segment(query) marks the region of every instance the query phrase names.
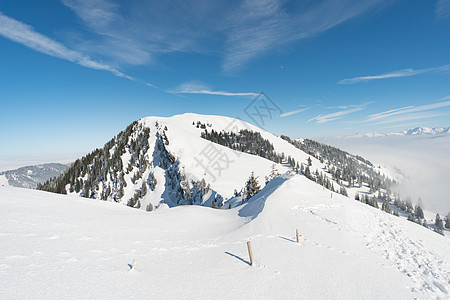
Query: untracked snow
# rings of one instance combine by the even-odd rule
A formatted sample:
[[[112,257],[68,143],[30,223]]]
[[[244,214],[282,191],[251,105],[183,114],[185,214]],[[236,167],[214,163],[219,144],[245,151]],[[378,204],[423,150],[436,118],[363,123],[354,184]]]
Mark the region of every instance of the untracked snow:
[[[399,299],[449,297],[449,239],[417,225],[346,197],[327,191],[300,175],[284,175],[271,180],[263,190],[244,205],[229,209],[215,209],[199,206],[162,207],[150,213],[115,203],[8,187],[0,187],[0,266],[0,299],[36,298],[41,299],[81,298],[146,299],[245,299],[252,298],[285,299]],[[247,241],[251,242],[255,259],[254,265],[250,266],[246,246]],[[296,244],[295,229],[300,231],[300,243]]]

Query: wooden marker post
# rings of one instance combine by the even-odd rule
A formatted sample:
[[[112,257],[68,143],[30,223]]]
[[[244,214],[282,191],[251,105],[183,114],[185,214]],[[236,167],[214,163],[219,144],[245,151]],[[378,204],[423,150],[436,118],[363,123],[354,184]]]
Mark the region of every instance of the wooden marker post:
[[[297,228],[296,230],[296,238],[298,244],[299,242],[299,233]]]
[[[330,196],[331,194],[330,198],[332,198],[332,194],[333,195],[331,192]]]
[[[247,242],[247,244],[249,255],[250,261],[250,265],[253,265],[254,260],[253,259],[253,255],[252,251],[251,244],[250,242]]]

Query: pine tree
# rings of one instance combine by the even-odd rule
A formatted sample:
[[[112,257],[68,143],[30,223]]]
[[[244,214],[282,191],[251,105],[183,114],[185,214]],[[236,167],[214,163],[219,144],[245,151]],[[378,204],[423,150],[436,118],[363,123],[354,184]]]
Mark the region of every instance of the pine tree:
[[[273,166],[272,167],[270,175],[270,179],[276,178],[275,177],[280,175],[275,163],[271,165]]]
[[[308,161],[308,166],[312,166],[312,162],[311,157],[308,157],[307,163]]]
[[[436,214],[435,224],[435,228],[439,230],[443,230],[444,228],[442,219],[441,219],[439,214]]]
[[[88,180],[85,181],[84,190],[84,197],[89,198],[90,196],[90,188]]]
[[[145,181],[142,182],[141,193],[142,197],[144,197],[147,193],[147,186],[145,182]]]
[[[388,202],[385,200],[384,202],[383,200],[382,209],[382,210],[388,213],[392,213],[392,210]]]
[[[256,194],[260,191],[260,187],[256,177],[255,176],[253,171],[251,174],[251,175],[246,183],[245,188],[245,195],[246,193],[245,201],[247,201]]]
[[[408,219],[407,220],[414,222],[416,222],[415,216],[411,213],[408,215]]]
[[[447,216],[445,220],[445,228],[450,229],[450,211],[447,215]]]
[[[406,207],[408,212],[410,212],[410,213],[414,211],[414,208],[411,201],[409,197],[408,197],[406,201]]]
[[[424,214],[422,209],[420,205],[416,205],[415,208],[415,214],[416,218],[423,219],[424,219]]]

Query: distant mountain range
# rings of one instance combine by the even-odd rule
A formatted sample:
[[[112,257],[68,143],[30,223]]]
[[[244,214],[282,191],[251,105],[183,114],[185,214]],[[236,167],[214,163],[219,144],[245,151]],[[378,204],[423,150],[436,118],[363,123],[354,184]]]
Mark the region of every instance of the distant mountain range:
[[[427,135],[438,135],[449,134],[450,132],[450,127],[438,127],[434,128],[424,127],[415,127],[417,128],[407,129],[400,132],[377,133],[376,132],[364,133],[359,133],[355,135],[349,136],[344,137],[346,138],[355,138],[374,137],[397,136],[404,136]]]
[[[35,165],[22,167],[17,169],[0,172],[0,185],[7,185],[17,187],[28,188],[35,189],[38,183],[44,182],[51,178],[59,175],[68,168],[68,165],[56,163],[46,163],[48,164]]]

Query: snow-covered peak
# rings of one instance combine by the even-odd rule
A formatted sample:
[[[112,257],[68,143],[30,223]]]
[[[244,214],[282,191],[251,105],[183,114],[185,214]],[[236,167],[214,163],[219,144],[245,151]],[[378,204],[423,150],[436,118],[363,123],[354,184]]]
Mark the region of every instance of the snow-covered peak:
[[[450,132],[450,127],[438,127],[434,128],[424,127],[416,127],[416,128],[405,130],[401,132],[404,135],[428,135],[441,134],[445,134]]]
[[[342,137],[345,138],[372,138],[376,137],[397,136],[404,136],[427,135],[435,135],[450,134],[450,127],[438,127],[434,128],[424,127],[415,127],[417,128],[408,129],[398,132],[377,133],[375,132],[363,133],[359,133],[354,135]]]

